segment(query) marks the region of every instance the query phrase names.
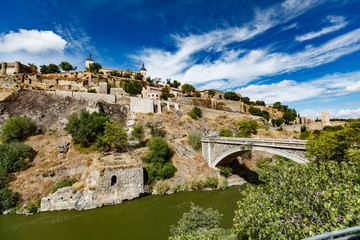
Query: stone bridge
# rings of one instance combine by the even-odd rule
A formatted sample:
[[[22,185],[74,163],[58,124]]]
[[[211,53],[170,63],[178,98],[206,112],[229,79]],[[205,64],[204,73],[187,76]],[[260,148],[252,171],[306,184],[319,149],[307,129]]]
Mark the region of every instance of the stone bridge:
[[[261,151],[282,156],[289,159],[299,163],[305,163],[308,161],[305,157],[306,147],[305,149],[306,140],[298,140],[276,139],[250,138],[217,137],[206,137],[201,140],[202,144],[202,150],[204,158],[207,160],[209,166],[214,168],[218,166],[225,165],[231,162],[238,156],[245,152],[250,151]]]

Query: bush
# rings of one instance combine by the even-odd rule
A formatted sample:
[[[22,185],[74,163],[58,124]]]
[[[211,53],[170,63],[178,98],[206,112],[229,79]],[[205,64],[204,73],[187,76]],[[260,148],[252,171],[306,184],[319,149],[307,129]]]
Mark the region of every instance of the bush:
[[[233,133],[230,129],[223,127],[219,129],[219,136],[222,137],[232,137],[233,135]]]
[[[284,122],[284,119],[283,118],[279,118],[277,119],[272,119],[271,121],[274,127],[276,127],[277,125],[277,127],[281,126]]]
[[[217,228],[221,220],[222,216],[217,210],[213,210],[212,208],[204,209],[198,206],[193,205],[192,203],[190,211],[183,214],[182,218],[178,221],[176,226],[172,225],[170,229],[171,236],[176,239],[187,239],[189,238],[184,238],[186,235],[191,234],[197,235],[199,233],[204,231],[208,231],[214,228]]]
[[[37,213],[39,208],[40,208],[40,201],[36,202],[38,203],[34,203],[32,202],[28,203],[25,209],[27,210],[27,212],[32,214]]]
[[[0,189],[0,212],[2,212],[16,206],[17,201],[19,194],[16,192],[14,192],[7,188],[4,188]]]
[[[26,117],[13,117],[8,120],[5,123],[2,127],[1,136],[1,141],[6,143],[14,141],[22,141],[26,139],[28,137],[36,133],[37,129],[36,125],[33,121]]]
[[[238,101],[240,100],[240,96],[236,93],[231,91],[229,91],[224,94],[224,98],[228,100]]]
[[[219,180],[217,176],[207,176],[205,180],[205,187],[208,188],[216,189],[218,186]]]
[[[204,135],[200,132],[192,131],[194,132],[190,132],[188,136],[188,142],[194,150],[198,150],[202,148],[201,140],[203,136]]]
[[[50,193],[54,193],[59,189],[64,187],[71,186],[77,181],[76,178],[69,178],[71,179],[66,179],[60,180],[60,181],[56,183],[56,185],[51,188],[49,192]]]
[[[200,108],[196,107],[195,107],[190,111],[189,116],[195,120],[197,120],[202,117],[202,110]]]
[[[156,185],[156,190],[157,194],[162,195],[168,194],[166,193],[170,190],[170,186],[167,182],[163,181],[159,181]]]
[[[238,204],[238,209],[235,214],[233,230],[238,239],[300,239],[336,230],[359,225],[360,223],[360,211],[358,186],[360,177],[358,169],[356,166],[344,162],[340,163],[329,161],[317,163],[312,161],[307,165],[294,164],[290,165],[280,161],[267,169],[261,177],[267,183],[262,185],[256,186],[249,185],[241,194],[245,197]]]
[[[162,124],[158,121],[154,121],[156,122],[154,124],[150,122],[147,122],[146,127],[150,129],[150,133],[153,137],[157,137],[162,135],[163,133],[163,127],[159,126]]]
[[[105,114],[101,112],[100,113],[94,112],[90,114],[88,111],[82,110],[79,117],[76,113],[71,115],[67,124],[65,128],[66,132],[72,136],[74,142],[84,147],[89,146],[94,143],[99,139],[101,139],[104,133],[105,127],[105,123],[110,121],[110,118]]]
[[[12,173],[25,168],[28,166],[28,162],[32,161],[33,158],[35,154],[35,152],[32,148],[32,147],[23,143],[14,142],[12,143],[5,143],[0,145],[0,169],[2,169],[7,173]]]
[[[88,89],[87,92],[90,93],[97,93],[96,90],[97,89]]]
[[[245,138],[251,137],[251,134],[256,134],[259,127],[258,123],[254,120],[246,121],[247,120],[243,120],[238,122],[239,130],[236,134],[236,137],[247,137]]]
[[[145,168],[148,176],[148,184],[156,180],[159,180],[171,178],[175,173],[178,170],[172,165],[171,160],[173,153],[172,149],[167,144],[166,140],[161,137],[155,137],[148,142],[147,145],[149,148],[147,155],[142,158],[145,163],[151,164]]]
[[[7,172],[2,168],[0,168],[0,189],[1,189],[7,186],[8,180],[9,180],[9,176]]]
[[[131,132],[132,139],[134,139],[140,142],[141,143],[144,139],[145,135],[144,134],[144,129],[142,125],[135,125],[133,128],[133,130]]]
[[[127,132],[124,128],[125,125],[123,123],[112,121],[108,122],[105,122],[105,125],[104,134],[101,140],[101,145],[104,146],[110,146],[114,149],[115,153],[118,151],[120,152],[127,148],[128,146],[127,136]]]
[[[269,112],[260,110],[261,109],[256,108],[252,106],[249,109],[249,111],[252,115],[264,117],[263,118],[268,121],[270,118]]]
[[[1,189],[0,190],[0,212],[2,212],[16,206],[17,201],[18,197],[18,193],[17,192],[13,192],[7,188],[3,188]]]
[[[232,171],[232,168],[230,167],[219,166],[218,168],[220,171],[221,176],[224,176],[226,178],[230,176]]]

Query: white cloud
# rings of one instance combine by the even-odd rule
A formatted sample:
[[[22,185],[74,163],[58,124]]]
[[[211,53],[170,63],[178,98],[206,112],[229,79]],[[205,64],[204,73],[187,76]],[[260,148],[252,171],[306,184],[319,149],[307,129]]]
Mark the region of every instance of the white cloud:
[[[336,111],[329,110],[325,110],[317,111],[309,109],[306,109],[300,112],[301,117],[302,116],[311,117],[312,119],[321,118],[321,112],[324,111],[328,111],[330,116],[330,118],[335,119],[333,118],[348,119],[356,119],[360,118],[360,108],[358,109],[343,109]]]
[[[195,69],[189,69],[194,65],[196,61],[193,57],[194,54],[205,51],[209,53],[214,52],[223,52],[228,55],[233,52],[227,52],[226,48],[229,44],[241,42],[252,38],[281,23],[284,23],[292,19],[318,4],[324,0],[287,0],[282,3],[264,10],[256,10],[255,15],[253,20],[241,27],[231,27],[223,29],[216,29],[202,34],[172,35],[177,50],[173,52],[160,49],[148,48],[133,56],[132,57],[139,62],[144,60],[148,67],[150,76],[156,77],[180,79],[184,82],[191,82],[202,77],[197,70],[195,64]],[[218,73],[214,78],[210,78],[209,67],[213,67],[213,65],[199,64],[200,70],[208,70],[201,73],[209,76],[205,79],[217,80],[226,79],[227,75],[220,77]],[[224,70],[231,70],[236,62],[232,62],[226,61],[227,64],[223,64]],[[195,72],[195,77],[191,72]],[[255,54],[257,53],[252,53],[251,56]]]
[[[39,54],[46,53],[50,51],[54,51],[61,52],[64,50],[67,43],[60,35],[56,34],[52,31],[28,30],[21,29],[17,32],[11,31],[9,33],[0,35],[0,52],[6,53],[10,53],[14,52],[23,51],[33,54]]]
[[[328,16],[327,18],[329,21],[330,22],[335,24],[332,26],[323,28],[319,31],[315,32],[311,32],[303,35],[299,35],[295,37],[296,40],[301,42],[304,41],[316,38],[321,36],[332,32],[337,31],[345,27],[347,24],[344,17],[340,16]]]
[[[360,70],[355,72],[345,73],[337,73],[301,83],[297,83],[296,81],[286,80],[277,83],[258,85],[249,85],[249,86],[237,89],[236,91],[245,96],[249,97],[253,100],[262,100],[266,102],[271,103],[278,101],[283,102],[292,102],[322,96],[322,97],[347,94],[355,92],[360,92]]]

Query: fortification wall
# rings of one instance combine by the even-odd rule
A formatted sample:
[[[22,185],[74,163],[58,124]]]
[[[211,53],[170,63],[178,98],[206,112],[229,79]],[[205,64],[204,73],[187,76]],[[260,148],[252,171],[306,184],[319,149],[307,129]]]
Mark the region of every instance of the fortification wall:
[[[184,98],[177,98],[176,100],[179,104],[190,105],[194,106],[207,108],[224,111],[231,112],[247,113],[249,109],[249,106],[240,101],[222,100],[210,98],[202,98],[190,97],[186,97]]]

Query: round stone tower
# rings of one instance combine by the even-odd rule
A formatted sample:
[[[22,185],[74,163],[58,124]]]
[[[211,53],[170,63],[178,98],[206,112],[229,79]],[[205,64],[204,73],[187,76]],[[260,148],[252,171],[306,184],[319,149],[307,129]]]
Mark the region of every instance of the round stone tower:
[[[90,65],[91,64],[95,63],[93,59],[92,58],[91,53],[90,51],[89,56],[86,60],[85,62],[85,66],[87,69]]]
[[[14,74],[19,74],[20,72],[20,62],[16,61],[15,60],[14,67]]]
[[[1,65],[1,69],[0,74],[1,74],[5,75],[6,73],[6,69],[7,65],[6,62],[2,62]]]

